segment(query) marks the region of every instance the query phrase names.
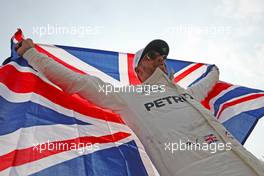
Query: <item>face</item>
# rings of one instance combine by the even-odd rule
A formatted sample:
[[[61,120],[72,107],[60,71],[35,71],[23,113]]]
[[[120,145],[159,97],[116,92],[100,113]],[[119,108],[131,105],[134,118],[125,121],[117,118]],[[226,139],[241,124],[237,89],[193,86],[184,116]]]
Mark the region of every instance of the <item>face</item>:
[[[165,64],[165,60],[164,57],[157,52],[152,53],[151,59],[147,53],[140,61],[138,65],[135,70],[141,82],[143,82],[151,76],[158,66],[166,75],[167,73],[167,69]]]

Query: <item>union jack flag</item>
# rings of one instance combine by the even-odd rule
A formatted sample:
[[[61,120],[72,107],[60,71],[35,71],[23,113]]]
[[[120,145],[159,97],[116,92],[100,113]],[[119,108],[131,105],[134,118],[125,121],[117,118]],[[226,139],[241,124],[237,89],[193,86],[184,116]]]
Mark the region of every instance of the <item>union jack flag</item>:
[[[11,57],[6,60],[0,68],[0,164],[0,175],[78,175],[82,176],[91,175],[101,176],[106,175],[159,175],[151,162],[138,138],[126,125],[120,116],[109,110],[100,108],[76,95],[71,96],[67,94],[36,71],[23,59],[18,56],[14,49],[14,44],[23,39],[22,31],[18,30],[12,38],[11,43]],[[72,47],[67,46],[36,44],[36,49],[70,69],[81,74],[95,75],[104,81],[117,85],[134,85],[140,83],[135,74],[132,67],[133,59],[133,54]],[[201,103],[212,112],[240,142],[244,142],[258,121],[264,114],[264,91],[233,85],[220,80]],[[203,79],[210,72],[210,64],[188,62],[172,59],[167,59],[167,66],[175,71],[174,81],[185,88]],[[48,147],[52,145],[52,151]]]
[[[211,134],[204,136],[204,138],[205,142],[209,144],[214,143],[218,141],[217,137],[213,134]]]

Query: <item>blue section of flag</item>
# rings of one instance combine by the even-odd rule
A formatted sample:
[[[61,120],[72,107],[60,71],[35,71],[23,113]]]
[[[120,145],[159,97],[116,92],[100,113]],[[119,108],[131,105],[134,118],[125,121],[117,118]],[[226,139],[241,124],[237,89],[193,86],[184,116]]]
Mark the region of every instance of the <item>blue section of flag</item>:
[[[25,128],[30,127],[44,125],[54,125],[58,124],[71,125],[75,124],[82,125],[91,125],[88,123],[84,122],[72,117],[66,116],[50,109],[38,104],[32,102],[14,103],[9,102],[2,97],[0,95],[0,135],[4,135],[15,131],[21,128]]]
[[[240,143],[244,144],[249,135],[254,128],[257,122],[260,118],[264,116],[264,107],[258,109],[244,112],[239,114],[235,116],[223,123],[224,125],[227,129]]]
[[[103,72],[116,79],[120,81],[119,70],[118,53],[116,52],[107,51],[91,49],[79,48],[65,46],[55,45],[65,50],[79,59],[92,66]]]
[[[13,61],[14,62],[15,62],[21,66],[25,67],[29,67],[32,68],[28,63],[26,60],[19,56],[18,55],[16,51],[15,50],[15,46],[13,42],[11,42],[11,56],[4,61],[3,64],[4,65],[9,63]]]
[[[172,59],[168,59],[167,58],[166,63],[168,70],[169,74],[172,68],[173,69],[175,73],[183,69],[191,64],[193,64],[193,62],[184,61]]]
[[[137,147],[134,141],[132,141],[121,145],[117,147],[112,147],[108,149],[101,150],[90,154],[81,156],[64,162],[53,166],[31,175],[32,176],[41,176],[54,175],[75,176],[73,175],[80,176],[89,176],[87,175],[96,176],[146,176],[148,175],[140,157]]]

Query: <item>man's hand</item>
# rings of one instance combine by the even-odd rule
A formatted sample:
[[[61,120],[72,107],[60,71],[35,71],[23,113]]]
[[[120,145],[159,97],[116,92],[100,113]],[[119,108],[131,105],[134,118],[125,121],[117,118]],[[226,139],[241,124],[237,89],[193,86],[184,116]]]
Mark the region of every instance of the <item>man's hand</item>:
[[[24,40],[20,41],[22,42],[17,43],[15,48],[19,56],[23,56],[24,53],[29,49],[34,47],[34,43],[33,43],[32,39],[26,39]]]

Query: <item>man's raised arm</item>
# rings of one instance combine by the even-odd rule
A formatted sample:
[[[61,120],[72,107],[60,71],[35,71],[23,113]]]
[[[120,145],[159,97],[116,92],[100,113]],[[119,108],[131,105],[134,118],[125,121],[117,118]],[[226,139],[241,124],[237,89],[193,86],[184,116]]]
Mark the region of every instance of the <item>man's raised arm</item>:
[[[110,109],[114,111],[118,110],[124,105],[118,94],[114,92],[109,92],[107,95],[104,91],[100,91],[101,87],[106,87],[106,85],[111,86],[111,84],[103,82],[102,80],[94,76],[88,75],[83,75],[75,72],[67,68],[45,55],[37,51],[34,47],[33,41],[31,39],[27,39],[22,42],[17,48],[17,51],[19,55],[23,56],[33,68],[44,75],[50,81],[58,86],[64,91],[70,94],[77,94],[84,98],[89,100],[101,107]]]

